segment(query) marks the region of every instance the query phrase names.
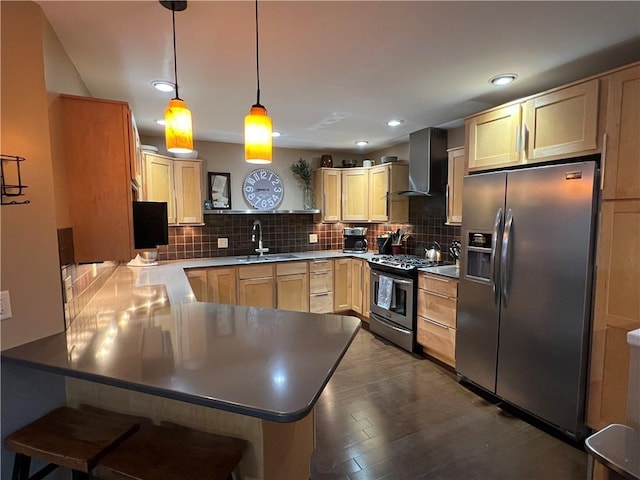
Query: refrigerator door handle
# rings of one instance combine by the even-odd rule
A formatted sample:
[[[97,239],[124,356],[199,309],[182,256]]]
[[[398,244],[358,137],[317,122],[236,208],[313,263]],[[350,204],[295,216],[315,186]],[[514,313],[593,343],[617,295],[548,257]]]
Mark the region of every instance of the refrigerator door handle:
[[[510,208],[507,212],[505,219],[505,225],[502,245],[500,271],[501,271],[500,280],[504,307],[508,306],[509,295],[508,288],[508,279],[509,267],[508,263],[510,243],[510,239],[513,221],[513,213]]]
[[[490,261],[491,280],[491,284],[494,300],[494,304],[498,305],[499,291],[499,279],[496,259],[498,243],[498,237],[500,226],[502,222],[502,208],[499,208],[496,214],[492,238],[492,243]]]

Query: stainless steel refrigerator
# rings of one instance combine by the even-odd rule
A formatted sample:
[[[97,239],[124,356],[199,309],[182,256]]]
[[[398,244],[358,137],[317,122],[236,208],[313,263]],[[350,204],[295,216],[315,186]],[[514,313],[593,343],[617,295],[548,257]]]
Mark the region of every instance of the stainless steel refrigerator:
[[[595,162],[589,161],[465,176],[463,183],[462,253],[459,288],[456,347],[456,368],[463,379],[472,382],[507,402],[543,420],[571,437],[580,438],[586,433],[584,423],[588,360],[593,260],[597,191]]]

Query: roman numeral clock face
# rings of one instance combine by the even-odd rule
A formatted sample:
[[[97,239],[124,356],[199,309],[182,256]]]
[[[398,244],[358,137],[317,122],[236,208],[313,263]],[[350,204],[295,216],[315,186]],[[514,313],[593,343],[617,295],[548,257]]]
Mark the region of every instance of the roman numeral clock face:
[[[284,186],[280,178],[274,171],[264,168],[260,168],[250,172],[245,178],[243,184],[243,195],[248,204],[254,208],[260,210],[276,210],[282,201],[284,192]]]

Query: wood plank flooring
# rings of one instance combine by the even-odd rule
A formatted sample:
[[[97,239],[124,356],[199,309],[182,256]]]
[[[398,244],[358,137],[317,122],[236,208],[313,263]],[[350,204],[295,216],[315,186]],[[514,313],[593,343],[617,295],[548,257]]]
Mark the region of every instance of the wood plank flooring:
[[[584,451],[535,427],[483,398],[457,382],[455,374],[429,360],[405,352],[383,341],[362,328],[321,396],[316,406],[317,446],[311,461],[312,480],[419,480],[423,479],[464,480],[534,479],[557,480],[586,479],[587,456]]]

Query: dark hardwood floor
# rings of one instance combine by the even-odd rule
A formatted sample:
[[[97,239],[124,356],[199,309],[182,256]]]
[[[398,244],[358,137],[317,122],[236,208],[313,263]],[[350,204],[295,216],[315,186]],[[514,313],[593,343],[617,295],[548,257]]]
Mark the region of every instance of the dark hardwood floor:
[[[384,342],[362,328],[320,398],[316,406],[317,446],[311,461],[312,480],[476,479],[487,480],[509,479],[582,480],[586,478],[587,457],[584,451],[536,427],[509,413],[458,383],[454,373],[429,360],[412,355]]]

